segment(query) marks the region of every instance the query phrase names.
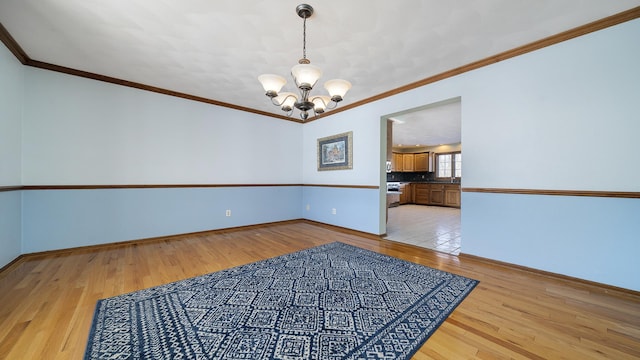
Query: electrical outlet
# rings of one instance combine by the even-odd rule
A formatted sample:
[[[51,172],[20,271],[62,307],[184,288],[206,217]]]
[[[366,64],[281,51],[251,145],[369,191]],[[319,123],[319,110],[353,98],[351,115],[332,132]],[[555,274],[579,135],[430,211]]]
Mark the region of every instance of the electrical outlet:
[[[336,215],[337,211],[336,212],[336,208],[332,208],[331,213],[334,215]]]
[[[306,210],[309,211],[310,211],[310,204],[307,204],[306,206]]]
[[[231,215],[231,210],[226,210],[225,215],[227,216],[225,217],[230,217]]]

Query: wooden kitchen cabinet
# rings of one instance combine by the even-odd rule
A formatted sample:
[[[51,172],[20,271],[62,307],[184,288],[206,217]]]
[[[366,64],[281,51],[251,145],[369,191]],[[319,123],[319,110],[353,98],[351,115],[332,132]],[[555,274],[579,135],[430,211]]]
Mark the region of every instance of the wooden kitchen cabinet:
[[[429,171],[429,153],[416,153],[414,156],[414,171],[419,172],[424,172]]]
[[[430,184],[416,183],[417,184],[413,184],[413,188],[414,192],[413,195],[414,203],[416,204],[427,205],[429,204],[429,200]]]
[[[415,171],[414,156],[414,154],[402,154],[403,162],[403,171],[406,172],[411,172]]]
[[[413,200],[414,204],[453,207],[460,207],[461,203],[460,198],[460,184],[424,183],[413,183]]]
[[[425,183],[412,183],[412,191],[413,203],[423,205],[443,206],[452,207],[460,207],[461,203],[460,198],[460,184]]]
[[[412,191],[413,185],[409,183],[405,184],[400,184],[400,193],[401,191],[399,203],[401,205],[406,204],[413,203],[413,196]]]
[[[461,194],[460,185],[456,184],[450,185],[445,185],[444,190],[444,205],[451,207],[461,207]]]
[[[422,153],[397,153],[393,152],[392,155],[392,171],[399,172],[425,172],[430,171],[430,161],[428,152]]]
[[[445,194],[444,185],[440,184],[430,184],[429,195],[429,205],[438,205],[442,206],[445,205]]]
[[[400,172],[403,171],[403,154],[399,153],[393,153],[392,156],[392,171]]]

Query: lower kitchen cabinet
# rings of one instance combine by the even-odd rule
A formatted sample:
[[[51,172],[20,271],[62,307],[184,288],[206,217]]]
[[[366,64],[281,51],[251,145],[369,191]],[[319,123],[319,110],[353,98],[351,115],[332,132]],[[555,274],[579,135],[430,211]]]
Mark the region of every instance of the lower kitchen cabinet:
[[[400,193],[401,191],[399,203],[401,205],[411,203],[413,203],[413,196],[412,191],[413,185],[409,183],[407,184],[400,184]]]
[[[429,199],[429,205],[438,205],[442,206],[445,205],[445,196],[444,185],[438,184],[430,184]]]
[[[451,207],[461,207],[461,194],[460,185],[445,185],[444,194],[444,205]]]
[[[429,203],[429,192],[430,184],[417,183],[413,185],[413,189],[414,191],[413,196],[414,202],[415,204],[428,205]]]
[[[413,203],[423,205],[428,205],[454,207],[460,207],[460,184],[416,183],[415,183],[412,186],[412,191]],[[406,200],[411,203],[411,196]],[[405,189],[411,187],[407,186]],[[403,203],[401,198],[401,204]]]

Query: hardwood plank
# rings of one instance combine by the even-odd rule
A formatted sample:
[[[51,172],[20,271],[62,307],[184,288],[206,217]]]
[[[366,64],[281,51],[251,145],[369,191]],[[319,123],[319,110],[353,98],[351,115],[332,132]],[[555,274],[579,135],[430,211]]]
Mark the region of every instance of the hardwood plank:
[[[425,265],[477,279],[482,281],[415,355],[413,359],[537,359],[560,358],[593,359],[603,358],[630,359],[640,358],[640,294],[549,275],[467,256],[454,256],[343,229],[301,221],[266,226],[209,232],[92,248],[86,248],[24,256],[0,274],[0,359],[46,358],[51,359],[83,358],[96,301],[100,299],[229,268],[335,241],[339,241]]]

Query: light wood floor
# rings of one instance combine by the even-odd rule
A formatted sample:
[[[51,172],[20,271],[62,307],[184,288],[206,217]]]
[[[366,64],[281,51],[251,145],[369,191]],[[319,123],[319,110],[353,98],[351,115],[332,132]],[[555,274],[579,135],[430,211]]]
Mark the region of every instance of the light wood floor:
[[[79,359],[83,356],[96,300],[260,260],[334,241],[339,241],[479,280],[479,284],[415,355],[416,359],[640,359],[640,294],[541,274],[464,255],[456,256],[349,232],[343,232],[306,222],[292,222],[225,232],[216,232],[134,243],[97,249],[79,249],[23,258],[0,273],[0,359]]]

